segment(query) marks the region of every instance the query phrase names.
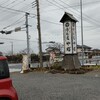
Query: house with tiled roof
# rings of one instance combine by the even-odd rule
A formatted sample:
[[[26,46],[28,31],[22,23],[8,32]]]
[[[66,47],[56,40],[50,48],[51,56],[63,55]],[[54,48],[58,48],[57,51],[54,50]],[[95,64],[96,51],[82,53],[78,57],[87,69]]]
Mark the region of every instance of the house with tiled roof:
[[[90,57],[88,56],[92,55],[92,47],[85,45],[83,45],[83,52],[85,57]],[[77,45],[77,48],[78,56],[82,56],[82,45]]]

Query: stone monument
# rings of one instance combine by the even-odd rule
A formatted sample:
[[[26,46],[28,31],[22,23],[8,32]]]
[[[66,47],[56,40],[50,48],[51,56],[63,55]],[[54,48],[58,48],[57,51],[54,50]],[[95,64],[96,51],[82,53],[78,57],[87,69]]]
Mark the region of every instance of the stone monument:
[[[77,20],[73,15],[66,12],[65,13],[61,19],[60,22],[63,23],[63,32],[64,46],[64,51],[63,66],[62,66],[65,70],[70,69],[79,69],[81,66],[78,58],[77,51],[77,41],[76,26],[76,22],[79,22]]]

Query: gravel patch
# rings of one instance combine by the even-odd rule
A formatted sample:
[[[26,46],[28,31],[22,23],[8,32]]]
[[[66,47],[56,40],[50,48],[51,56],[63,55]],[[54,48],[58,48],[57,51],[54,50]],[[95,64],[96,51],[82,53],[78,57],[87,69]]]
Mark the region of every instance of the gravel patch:
[[[100,100],[100,77],[96,77],[90,73],[82,75],[78,75],[64,74],[58,74],[60,73],[55,74],[39,72],[30,72],[25,74],[15,73],[11,73],[11,77],[13,81],[13,84],[16,89],[18,94],[19,100]]]

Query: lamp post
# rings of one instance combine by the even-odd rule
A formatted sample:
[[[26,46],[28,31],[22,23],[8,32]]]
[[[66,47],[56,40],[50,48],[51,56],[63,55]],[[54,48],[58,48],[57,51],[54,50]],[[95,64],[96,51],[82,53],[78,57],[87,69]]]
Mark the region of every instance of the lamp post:
[[[83,41],[83,9],[82,4],[82,0],[80,0],[80,5],[81,17],[81,37],[82,49],[82,65],[84,65],[84,54]]]
[[[13,55],[13,42],[9,42],[11,43],[11,55]]]

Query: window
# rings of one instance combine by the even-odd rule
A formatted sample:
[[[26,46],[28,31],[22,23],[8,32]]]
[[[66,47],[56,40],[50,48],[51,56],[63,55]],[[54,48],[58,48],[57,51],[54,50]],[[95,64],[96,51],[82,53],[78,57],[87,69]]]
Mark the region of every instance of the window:
[[[9,76],[9,70],[8,65],[6,60],[1,60],[0,63],[0,79],[8,78]]]

